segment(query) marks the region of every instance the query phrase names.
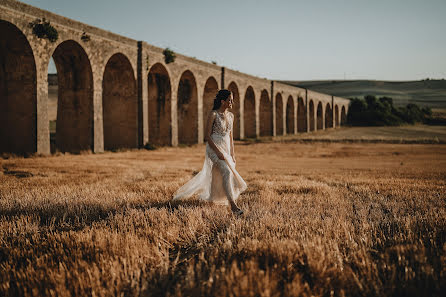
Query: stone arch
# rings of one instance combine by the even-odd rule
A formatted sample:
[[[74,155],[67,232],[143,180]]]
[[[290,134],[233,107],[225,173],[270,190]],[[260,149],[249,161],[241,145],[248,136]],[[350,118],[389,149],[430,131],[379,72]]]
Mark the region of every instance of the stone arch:
[[[329,103],[327,103],[325,109],[325,128],[332,128],[333,126],[333,113],[331,107]]]
[[[283,122],[283,102],[282,97],[280,93],[277,93],[276,96],[276,135],[284,135]]]
[[[33,51],[26,37],[21,30],[11,23],[0,20],[0,127],[0,152],[10,152],[22,154],[27,153],[33,153],[37,151],[37,71]]]
[[[259,117],[260,125],[260,135],[263,136],[271,136],[273,133],[272,118],[273,120],[272,113],[272,103],[271,101],[267,90],[263,90],[261,91],[260,100],[260,106],[259,110],[260,112]]]
[[[255,99],[255,94],[253,89],[250,85],[245,92],[244,105],[244,132],[245,137],[254,138],[256,137],[256,122]]]
[[[310,131],[314,131],[315,129],[315,122],[314,105],[313,100],[310,100],[309,105],[309,114],[310,120],[309,118],[310,126]]]
[[[206,133],[207,123],[207,119],[211,110],[212,110],[213,106],[214,99],[218,91],[218,85],[217,81],[214,77],[210,76],[207,80],[205,84],[203,95],[203,130],[204,136]]]
[[[335,123],[336,127],[340,126],[339,117],[339,110],[338,105],[335,105]]]
[[[57,116],[57,112],[59,95],[57,68],[53,57],[51,56],[48,64],[47,73],[47,80],[48,84],[47,93],[47,116],[49,124],[49,136],[50,152],[54,153],[56,150],[56,132]]]
[[[321,102],[319,102],[317,106],[317,130],[322,130],[323,128],[323,107]]]
[[[185,144],[193,144],[198,142],[198,97],[196,80],[194,74],[190,70],[186,70],[181,75],[178,87],[177,112],[178,116],[178,142]]]
[[[298,97],[298,128],[298,132],[306,132],[306,123],[307,125],[306,116],[306,112],[304,102],[302,98],[300,97]]]
[[[347,121],[346,113],[346,109],[345,106],[342,106],[341,113],[341,125],[345,125]]]
[[[234,115],[233,131],[233,135],[234,139],[240,139],[240,96],[238,88],[235,82],[231,82],[228,86],[228,90],[232,91],[234,101],[232,111]]]
[[[158,145],[171,145],[171,84],[169,75],[166,68],[160,63],[157,63],[152,66],[148,75],[148,107],[149,129],[149,142]]]
[[[58,83],[57,94],[57,106],[56,127],[55,140],[51,148],[52,152],[57,150],[63,152],[77,152],[93,149],[93,75],[90,61],[85,51],[80,44],[73,40],[67,40],[60,43],[56,48],[52,56],[58,73],[57,78]]]
[[[286,111],[286,133],[289,134],[294,134],[294,101],[291,95],[288,98],[287,102]]]
[[[123,53],[116,53],[110,57],[105,67],[103,78],[103,94],[102,98],[103,110],[103,119],[104,149],[109,150],[124,148],[133,148],[138,146],[138,108],[136,82],[132,66],[128,58]]]

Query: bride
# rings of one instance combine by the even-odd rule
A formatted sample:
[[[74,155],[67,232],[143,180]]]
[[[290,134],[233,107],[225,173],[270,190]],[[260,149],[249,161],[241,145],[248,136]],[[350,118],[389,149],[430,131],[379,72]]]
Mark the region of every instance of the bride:
[[[207,127],[205,132],[206,150],[203,168],[200,172],[174,193],[173,200],[187,198],[196,193],[199,194],[200,199],[213,202],[219,204],[230,205],[232,212],[239,215],[244,213],[237,205],[235,201],[238,197],[247,187],[246,183],[236,170],[235,167],[236,161],[234,153],[233,136],[233,127],[234,115],[226,109],[232,108],[233,102],[233,94],[228,90],[224,89],[219,90],[214,100],[213,108],[208,117],[207,122]]]

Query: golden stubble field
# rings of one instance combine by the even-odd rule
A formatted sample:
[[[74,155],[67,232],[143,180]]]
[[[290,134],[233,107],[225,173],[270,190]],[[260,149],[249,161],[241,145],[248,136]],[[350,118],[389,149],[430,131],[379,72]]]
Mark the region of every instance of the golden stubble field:
[[[6,159],[0,161],[0,296],[76,295],[81,296],[298,296],[440,296],[446,288],[446,145],[433,144],[277,143],[236,144],[238,170],[250,186],[238,201],[246,215],[234,218],[226,208],[192,200],[176,203],[170,201],[171,194],[201,168],[204,155],[204,145],[184,148],[163,148],[153,151],[132,151],[113,153]]]

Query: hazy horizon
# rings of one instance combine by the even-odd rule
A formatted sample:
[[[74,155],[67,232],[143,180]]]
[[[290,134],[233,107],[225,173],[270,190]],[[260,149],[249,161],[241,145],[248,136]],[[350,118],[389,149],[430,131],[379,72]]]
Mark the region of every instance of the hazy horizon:
[[[446,19],[443,15],[446,10],[446,1],[373,1],[315,1],[309,2],[285,0],[274,2],[260,0],[234,1],[166,1],[162,2],[136,0],[124,2],[97,0],[93,1],[73,1],[27,0],[22,2],[122,35],[138,40],[142,40],[162,48],[168,47],[181,54],[209,62],[214,61],[219,65],[260,77],[276,80],[309,81],[314,80],[364,80],[411,81],[425,79],[446,79],[446,37],[443,31],[446,27]],[[54,65],[50,65],[50,71],[55,69]]]

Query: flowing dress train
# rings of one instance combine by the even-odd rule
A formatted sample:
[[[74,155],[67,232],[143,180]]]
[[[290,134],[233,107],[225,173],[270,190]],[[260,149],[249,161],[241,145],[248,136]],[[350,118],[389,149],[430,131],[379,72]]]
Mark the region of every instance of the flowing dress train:
[[[206,142],[205,160],[201,171],[174,193],[173,200],[191,197],[194,194],[198,194],[200,199],[220,204],[228,205],[229,199],[236,200],[239,196],[247,187],[246,183],[236,170],[230,153],[231,149],[230,134],[233,128],[234,115],[230,112],[221,113],[214,110],[211,112],[215,113],[215,119],[212,126],[211,138],[224,156],[225,160],[220,160],[213,149]]]

